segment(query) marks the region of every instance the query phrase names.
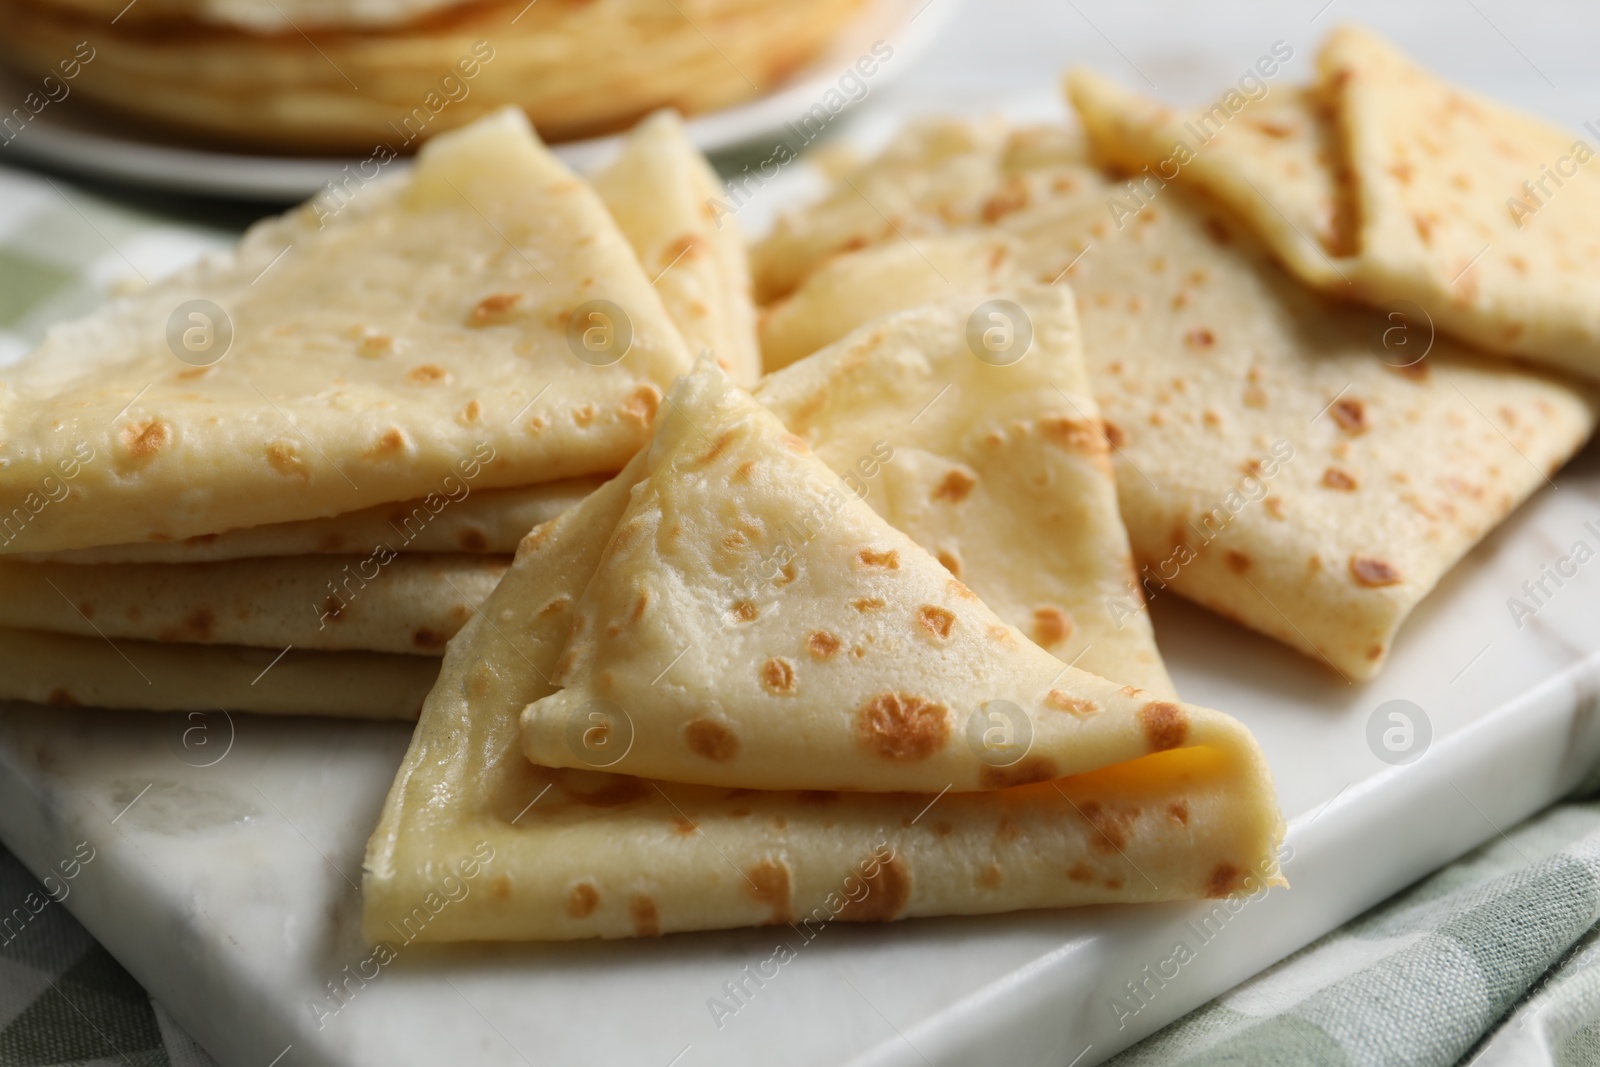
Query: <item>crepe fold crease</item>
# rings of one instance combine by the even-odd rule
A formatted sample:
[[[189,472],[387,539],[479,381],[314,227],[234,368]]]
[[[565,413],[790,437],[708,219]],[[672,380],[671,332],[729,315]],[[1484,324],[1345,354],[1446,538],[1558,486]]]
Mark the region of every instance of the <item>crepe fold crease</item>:
[[[1281,883],[1274,854],[1282,829],[1266,765],[1247,730],[1221,714],[1168,701],[1069,668],[997,618],[926,551],[887,524],[769,412],[706,363],[675,386],[650,443],[613,482],[526,538],[505,579],[452,643],[366,855],[364,931],[369,941],[621,937],[800,920],[819,911],[845,922],[1091,903],[1237,895]],[[1002,690],[1018,698],[1016,730],[1032,729],[1053,767],[1032,763],[1015,739],[993,742],[1021,768],[986,776],[985,746],[937,731]],[[877,718],[876,741],[853,723],[857,694],[910,687],[948,702],[899,703],[923,729],[896,731],[894,709]],[[435,914],[425,902],[443,875],[471,878],[485,887]],[[812,758],[826,751],[843,762],[818,771]],[[822,787],[801,792],[772,787],[802,780]],[[675,782],[619,773],[626,769],[671,776]],[[724,657],[740,666],[724,679],[716,671]],[[705,784],[710,780],[756,784],[756,790]],[[771,560],[775,568],[752,574],[747,564]],[[841,778],[868,791],[833,791]]]

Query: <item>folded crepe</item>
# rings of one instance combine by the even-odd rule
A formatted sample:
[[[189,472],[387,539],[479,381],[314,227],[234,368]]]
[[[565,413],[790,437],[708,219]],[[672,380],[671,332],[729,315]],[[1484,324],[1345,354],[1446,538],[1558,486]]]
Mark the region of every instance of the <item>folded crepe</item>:
[[[211,712],[218,711],[382,719],[414,719],[438,675],[439,659],[368,652],[287,651],[219,645],[208,646],[88,637],[14,629],[0,629],[0,700],[17,700],[52,706]]]
[[[1348,25],[1333,31],[1318,58],[1318,84],[1199,112],[1162,108],[1087,74],[1073,74],[1067,86],[1098,154],[1134,171],[1133,184],[1159,188],[1162,178],[1194,183],[1249,222],[1303,280],[1330,293],[1384,306],[1396,301],[1415,301],[1440,328],[1482,349],[1533,359],[1592,378],[1600,377],[1600,243],[1592,236],[1600,223],[1600,175],[1590,166],[1596,148],[1548,123],[1444,82],[1373,34]]]
[[[657,440],[611,483],[526,539],[504,581],[451,645],[369,847],[365,864],[363,930],[371,942],[621,937],[782,922],[883,921],[918,915],[987,913],[1022,908],[1244,894],[1281,881],[1273,856],[1282,829],[1267,770],[1248,732],[1224,716],[1172,704],[1140,715],[1153,702],[1059,664],[1009,627],[975,635],[987,657],[1005,634],[1014,647],[996,654],[1051,683],[1042,666],[1055,665],[1062,706],[1047,711],[1114,740],[1104,751],[1128,760],[1053,781],[976,793],[851,793],[730,790],[531,764],[519,753],[519,714],[557,691],[549,678],[579,668],[563,658],[589,588],[643,542],[639,506],[656,477],[677,484],[749,452],[751,482],[729,482],[712,512],[749,543],[714,542],[696,559],[686,537],[707,515],[673,512],[658,542],[688,573],[663,566],[638,623],[672,602],[701,617],[678,583],[718,575],[724,600],[745,572],[725,570],[792,542],[807,555],[795,567],[796,582],[849,584],[864,567],[898,605],[914,583],[968,624],[991,617],[925,554],[866,509],[764,411],[706,367],[675,390]],[[790,620],[789,653],[810,680],[823,671],[881,671],[883,689],[901,689],[917,681],[879,644],[860,661],[843,639],[860,628],[854,619],[777,614]],[[743,512],[755,484],[775,508],[784,499],[761,468],[809,464],[803,485],[839,487],[839,510],[815,516],[796,498],[783,513]],[[873,545],[898,553],[899,567],[847,558],[833,576],[810,568],[832,554],[795,536],[810,518],[824,544],[835,541],[834,523],[873,524]],[[746,661],[716,692],[779,702],[773,727],[788,715],[765,681],[783,678]],[[485,887],[442,909],[428,907],[440,875],[467,871]],[[579,746],[623,741],[604,717],[580,722]],[[660,686],[675,687],[705,674],[697,653],[661,675]],[[895,623],[901,645],[939,638],[903,617]],[[770,605],[790,595],[763,578],[751,595]],[[739,627],[755,624],[734,602],[719,605]],[[842,639],[838,648],[813,635],[824,627]],[[627,619],[639,599],[625,594]]]
[[[619,158],[592,178],[592,183],[635,252],[692,353],[709,352],[738,383],[751,386],[761,373],[747,248],[734,215],[714,208],[726,194],[715,171],[691,141],[675,111],[661,111],[640,122],[625,138]]]
[[[180,540],[111,545],[52,553],[16,553],[15,559],[31,562],[98,563],[187,563],[254,558],[358,553],[375,551],[512,554],[526,532],[575,505],[607,479],[599,476],[586,476],[519,488],[474,490],[459,480],[426,497],[328,517],[237,529]]]
[[[322,200],[251,229],[236,250],[52,331],[37,351],[0,377],[0,552],[39,552],[195,536],[243,527],[323,517],[444,491],[447,479],[466,479],[481,490],[618,470],[645,439],[663,387],[689,365],[689,354],[634,254],[595,194],[540,145],[520,112],[506,110],[428,143],[407,176],[358,186],[331,207]]]
[[[1124,225],[1170,180],[1191,184],[1230,207],[1299,278],[1321,289],[1338,288],[1353,297],[1356,241],[1355,201],[1331,109],[1317,87],[1283,87],[1253,99],[1233,94],[1209,108],[1177,109],[1147,100],[1089,69],[1069,71],[1064,87],[1098,160],[1128,175],[1113,192],[1112,216]]]
[[[1387,343],[1388,318],[1320,299],[1277,270],[1248,232],[1209,202],[1172,186],[1119,228],[1115,224],[1118,183],[1098,178],[1098,188],[1042,196],[996,222],[994,232],[1012,241],[1015,277],[1069,283],[1077,294],[1092,385],[1107,424],[1121,507],[1147,595],[1173,590],[1320,659],[1351,680],[1370,678],[1379,670],[1402,622],[1442,575],[1581,446],[1596,425],[1593,393],[1522,366],[1485,358],[1443,338],[1412,337],[1415,350]],[[886,314],[919,296],[903,285],[888,286],[878,307],[870,298],[881,260],[903,255],[894,237],[818,268],[818,294],[854,288],[859,314]],[[809,279],[790,297],[790,315],[803,320],[816,307]]]
[[[572,637],[551,681],[562,688],[528,707],[523,716],[524,752],[541,766],[593,767],[592,753],[569,736],[600,701],[617,708],[630,724],[632,745],[607,765],[615,771],[693,783],[753,788],[931,792],[993,788],[1081,773],[1183,744],[1247,745],[1238,723],[1067,666],[999,617],[932,555],[877,514],[777,419],[716,373],[703,371],[681,380],[646,452],[642,474],[597,571],[574,607]],[[970,717],[983,730],[991,705],[1012,718],[1017,755],[999,767],[985,761],[962,732]],[[940,461],[937,485],[965,482],[962,471]],[[1060,431],[1064,437],[1097,437],[1093,427],[1078,419]],[[1014,427],[1018,439],[1051,432],[1042,427]]]
[[[496,556],[379,553],[357,556],[317,556],[235,560],[189,564],[84,564],[0,562],[0,626],[119,639],[127,638],[180,643],[405,653],[438,657],[451,637],[488,596],[507,569],[509,560]]]
[[[1136,575],[1118,506],[1108,444],[1084,368],[1081,333],[1071,291],[1063,287],[1005,291],[1005,304],[987,304],[985,295],[951,298],[868,323],[829,347],[764,379],[753,394],[892,525],[925,548],[1002,619],[1058,658],[1091,673],[1168,698],[1176,696],[1156,648],[1147,612],[1119,610]],[[998,358],[972,343],[969,324],[978,315],[983,329],[1005,328],[1025,351]]]

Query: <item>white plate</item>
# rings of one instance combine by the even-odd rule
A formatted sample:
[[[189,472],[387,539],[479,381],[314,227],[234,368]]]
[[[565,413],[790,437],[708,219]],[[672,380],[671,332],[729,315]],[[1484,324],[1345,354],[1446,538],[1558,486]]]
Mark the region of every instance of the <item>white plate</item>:
[[[89,177],[172,191],[256,200],[297,201],[310,197],[343,168],[361,162],[356,158],[303,158],[210,151],[125,137],[117,119],[95,109],[68,107],[68,101],[46,107],[4,147],[11,156]],[[785,123],[796,121],[877,41],[887,42],[895,53],[868,82],[868,94],[900,77],[958,10],[961,0],[871,0],[863,14],[851,22],[824,54],[771,93],[747,103],[690,119],[686,124],[693,141],[707,153],[742,145],[781,131]],[[557,144],[554,151],[580,170],[597,164],[616,150],[620,135]],[[31,87],[0,71],[2,99],[21,99]]]

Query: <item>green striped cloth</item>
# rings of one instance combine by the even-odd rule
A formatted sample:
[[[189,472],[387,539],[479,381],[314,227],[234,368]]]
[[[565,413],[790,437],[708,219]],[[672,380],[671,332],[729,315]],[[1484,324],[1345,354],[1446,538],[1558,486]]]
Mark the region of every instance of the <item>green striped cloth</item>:
[[[1119,1067],[1300,1064],[1317,1067],[1558,1065],[1568,1067],[1600,1063],[1600,801],[1582,800],[1556,805],[1113,1059]],[[227,228],[204,227],[108,204],[62,181],[0,169],[0,366],[25,354],[50,323],[86,311],[123,287],[156,277],[231,239]],[[212,1062],[60,905],[50,902],[20,926],[0,927],[0,1067],[66,1064],[201,1065]],[[0,848],[0,921],[44,892],[11,855]]]

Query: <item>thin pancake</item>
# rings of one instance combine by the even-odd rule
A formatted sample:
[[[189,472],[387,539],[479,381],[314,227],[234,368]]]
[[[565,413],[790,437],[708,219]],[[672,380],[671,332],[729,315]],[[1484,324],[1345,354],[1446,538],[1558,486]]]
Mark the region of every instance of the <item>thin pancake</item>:
[[[195,536],[246,526],[328,516],[446,491],[447,479],[465,479],[478,489],[521,485],[618,469],[644,439],[663,387],[690,362],[682,340],[598,197],[538,143],[521,114],[508,111],[430,143],[408,176],[363,187],[330,216],[325,207],[307,207],[255,226],[234,251],[52,331],[40,348],[3,376],[0,405],[0,527],[9,522],[1,552],[35,552]],[[597,312],[609,317],[611,332],[597,339],[586,327]]]
[[[931,796],[749,792],[676,785],[593,771],[549,770],[531,765],[520,754],[518,713],[553,690],[548,682],[572,624],[573,606],[593,575],[644,467],[642,457],[583,504],[529,535],[506,579],[453,643],[367,849],[363,883],[363,931],[368,941],[550,940],[635,936],[786,921],[885,921],[920,915],[988,913],[1022,908],[1244,894],[1280,882],[1273,853],[1282,830],[1266,769],[1253,748],[1236,752],[1242,763],[1182,748],[1095,776],[981,794],[948,794],[929,810]],[[443,872],[482,875],[489,892],[470,894],[447,908],[429,911],[425,905]]]

